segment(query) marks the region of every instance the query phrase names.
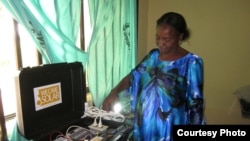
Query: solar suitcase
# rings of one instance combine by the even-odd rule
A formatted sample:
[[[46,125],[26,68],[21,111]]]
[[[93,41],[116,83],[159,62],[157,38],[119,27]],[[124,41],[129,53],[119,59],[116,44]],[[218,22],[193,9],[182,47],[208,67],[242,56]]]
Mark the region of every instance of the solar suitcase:
[[[63,63],[49,64],[41,66],[32,67],[24,68],[20,71],[18,78],[18,91],[16,96],[17,98],[17,122],[18,128],[20,132],[25,138],[35,140],[40,140],[48,136],[53,132],[64,128],[69,126],[74,123],[80,120],[84,112],[84,104],[86,101],[86,89],[84,71],[82,63],[78,62],[74,62],[70,63]]]

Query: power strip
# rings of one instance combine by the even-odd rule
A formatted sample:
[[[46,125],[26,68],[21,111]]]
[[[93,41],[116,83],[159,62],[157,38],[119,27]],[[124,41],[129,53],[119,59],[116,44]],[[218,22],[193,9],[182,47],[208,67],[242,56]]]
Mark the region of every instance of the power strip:
[[[82,127],[79,127],[73,130],[68,133],[67,134],[68,137],[73,140],[81,140],[85,139],[85,137],[89,134],[87,129],[86,129]]]
[[[108,127],[109,126],[103,125],[102,126],[102,127],[95,126],[94,124],[90,124],[92,125],[88,126],[90,130],[97,134],[99,133],[100,134],[105,133],[107,131]]]

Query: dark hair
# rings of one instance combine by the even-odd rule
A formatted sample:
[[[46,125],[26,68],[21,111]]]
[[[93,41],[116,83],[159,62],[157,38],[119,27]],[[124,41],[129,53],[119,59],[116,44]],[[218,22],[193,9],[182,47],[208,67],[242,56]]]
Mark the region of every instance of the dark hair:
[[[157,26],[165,24],[167,24],[175,28],[179,33],[183,33],[183,39],[182,39],[183,41],[188,39],[190,36],[190,32],[188,28],[185,20],[183,16],[180,14],[173,12],[169,12],[164,14],[157,20]]]

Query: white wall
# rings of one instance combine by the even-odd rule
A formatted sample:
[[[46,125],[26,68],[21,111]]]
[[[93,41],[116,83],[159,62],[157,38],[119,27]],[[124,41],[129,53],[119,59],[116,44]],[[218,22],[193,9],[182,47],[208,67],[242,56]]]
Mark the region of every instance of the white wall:
[[[181,45],[186,49],[199,55],[204,59],[204,71],[205,75],[204,84],[204,92],[206,104],[206,108],[205,112],[208,124],[250,124],[250,119],[243,118],[241,115],[239,101],[233,93],[237,88],[250,84],[250,17],[250,0],[168,0],[139,0],[139,39],[138,37],[139,60],[150,50],[154,47],[156,21],[164,12],[173,11],[181,13],[186,19],[192,34],[190,41]]]

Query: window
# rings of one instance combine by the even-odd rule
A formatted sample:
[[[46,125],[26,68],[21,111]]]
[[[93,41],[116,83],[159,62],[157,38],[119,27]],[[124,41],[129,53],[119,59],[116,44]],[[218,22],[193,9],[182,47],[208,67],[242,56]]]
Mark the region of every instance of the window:
[[[39,56],[33,42],[25,29],[15,21],[13,19],[9,13],[0,2],[0,32],[1,30],[0,39],[0,87],[3,105],[3,110],[6,121],[6,124],[8,136],[10,135],[11,131],[9,127],[13,127],[14,122],[11,119],[15,118],[16,108],[16,87],[18,71],[20,67],[34,66],[39,64]],[[21,37],[21,39],[18,38]]]
[[[35,46],[34,42],[24,27],[16,22],[11,16],[10,14],[0,2],[0,28],[1,32],[6,34],[0,34],[0,86],[1,90],[4,95],[4,101],[6,101],[4,105],[8,105],[14,98],[10,95],[15,96],[15,81],[14,76],[16,76],[18,72],[19,68],[24,67],[32,66],[36,66],[41,64],[41,58],[39,53]],[[9,106],[5,106],[5,111],[5,115],[8,115],[16,111],[13,105]],[[79,32],[79,37],[77,41],[77,47],[81,47],[80,43],[82,38],[79,38],[86,32]],[[90,20],[85,18],[85,23]],[[86,36],[86,39],[89,40],[89,36]],[[84,15],[84,17],[89,17],[88,15]],[[10,107],[13,107],[13,110],[10,110]],[[80,28],[83,28],[84,23]],[[89,33],[84,35],[90,35]],[[83,2],[87,2],[86,0]],[[89,10],[85,10],[85,12]],[[84,47],[81,48],[84,49]],[[89,29],[91,28],[86,28]]]
[[[2,96],[4,114],[6,119],[6,123],[8,135],[10,135],[12,131],[8,129],[8,122],[15,117],[16,109],[16,86],[18,73],[20,67],[36,66],[42,64],[40,55],[38,51],[35,46],[34,42],[24,27],[16,22],[12,17],[5,7],[0,2],[0,32],[1,30],[0,39],[0,88]],[[78,47],[80,47],[80,38],[81,34],[79,32]],[[10,126],[12,127],[13,121]]]
[[[10,115],[16,112],[16,107],[15,103],[16,97],[15,98],[16,88],[16,80],[15,76],[17,76],[19,67],[24,67],[38,65],[38,53],[35,47],[33,42],[27,33],[22,26],[18,25],[13,19],[6,9],[0,4],[0,31],[5,34],[0,34],[0,87],[2,94],[4,112],[5,116]],[[20,39],[19,41],[19,37],[23,37]]]
[[[90,23],[89,9],[88,4],[88,0],[84,0],[84,9],[83,7],[84,12],[82,13],[84,13],[83,18],[84,16],[84,35],[85,39],[84,40],[85,50],[87,50],[87,45],[88,45],[90,41],[90,36],[88,36],[92,34],[92,29]]]
[[[14,39],[13,40],[14,34],[14,27],[13,20],[1,4],[0,7],[0,29],[4,34],[0,34],[0,87],[2,95],[4,114],[7,115],[14,113],[16,108],[13,102],[11,101],[15,100],[15,85],[14,76],[17,70],[17,61],[15,48]]]

